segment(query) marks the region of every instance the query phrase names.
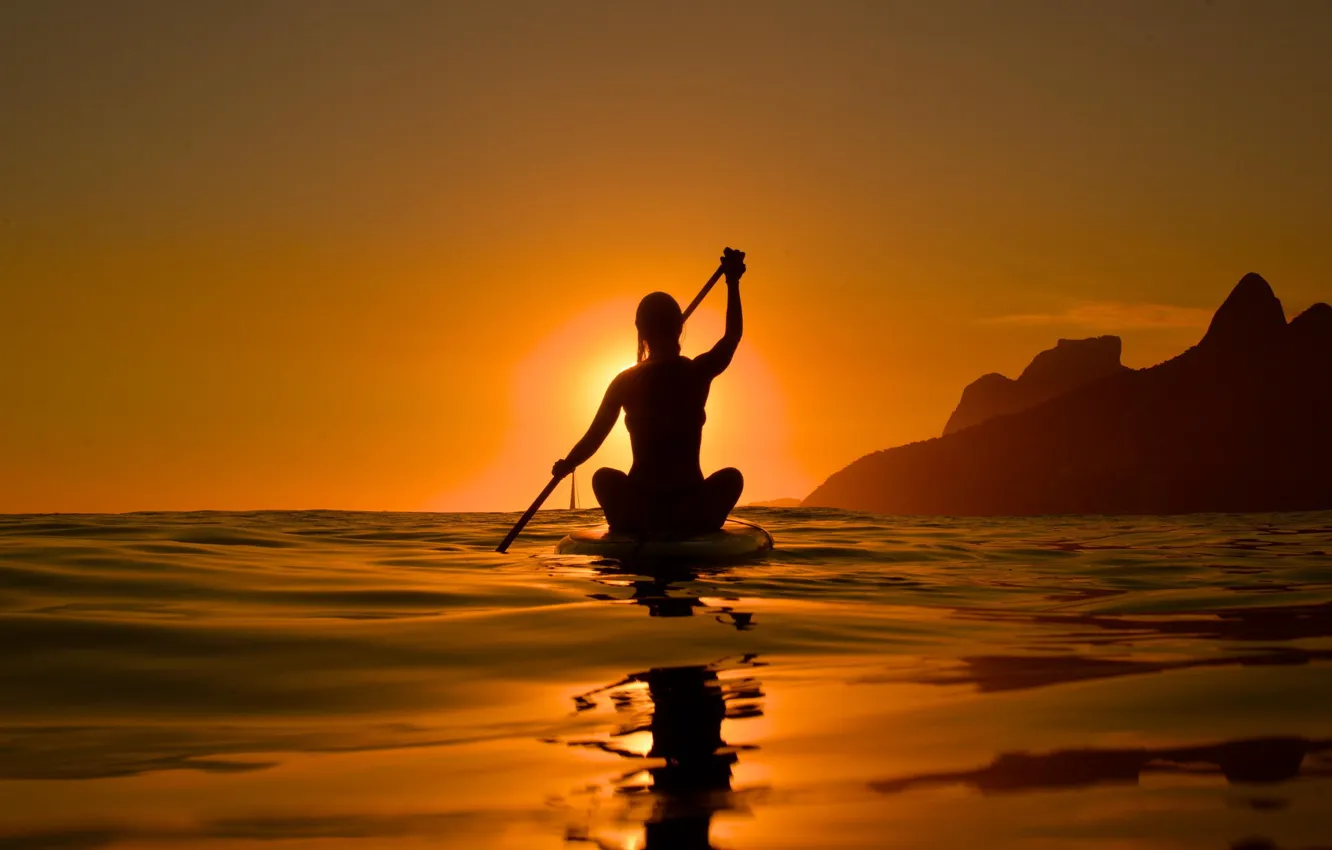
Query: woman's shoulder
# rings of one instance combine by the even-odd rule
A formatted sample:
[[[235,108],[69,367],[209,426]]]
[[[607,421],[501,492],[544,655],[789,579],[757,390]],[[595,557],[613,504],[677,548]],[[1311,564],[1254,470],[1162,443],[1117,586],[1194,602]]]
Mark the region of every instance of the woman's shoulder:
[[[657,372],[666,373],[683,369],[687,370],[693,367],[695,363],[694,359],[680,354],[667,357],[656,357],[645,360],[631,366],[620,372],[617,378],[628,378]]]
[[[637,383],[643,371],[643,367],[647,365],[646,362],[639,362],[620,371],[612,380],[610,384],[611,388],[622,388]]]

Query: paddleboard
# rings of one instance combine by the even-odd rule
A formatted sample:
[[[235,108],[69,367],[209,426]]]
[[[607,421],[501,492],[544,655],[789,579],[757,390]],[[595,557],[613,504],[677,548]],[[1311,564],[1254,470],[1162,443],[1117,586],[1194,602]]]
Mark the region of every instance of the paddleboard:
[[[728,520],[721,530],[704,535],[673,539],[646,539],[633,535],[612,533],[606,525],[574,531],[558,542],[555,549],[558,554],[599,556],[619,560],[675,560],[720,561],[738,560],[759,555],[773,549],[773,539],[767,531],[757,526]]]

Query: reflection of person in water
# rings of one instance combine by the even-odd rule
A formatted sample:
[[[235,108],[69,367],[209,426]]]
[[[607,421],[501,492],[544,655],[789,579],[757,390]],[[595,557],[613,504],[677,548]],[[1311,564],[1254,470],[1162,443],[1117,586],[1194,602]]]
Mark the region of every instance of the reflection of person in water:
[[[757,700],[763,695],[754,679],[720,680],[714,665],[652,669],[575,699],[582,710],[593,706],[592,694],[611,691],[617,711],[632,713],[614,737],[622,737],[647,729],[653,738],[647,757],[664,762],[647,770],[652,779],[650,812],[645,813],[645,849],[709,850],[711,817],[717,812],[737,807],[731,788],[732,767],[739,758],[721,737],[722,720],[761,716],[762,712]],[[635,683],[646,683],[651,704],[650,719],[635,713],[634,701],[613,693]],[[630,759],[643,756],[603,741],[580,742]],[[740,663],[748,665],[753,661],[747,656]]]
[[[645,570],[641,565],[629,570],[612,560],[595,566],[595,572],[613,579],[593,579],[617,588],[629,586],[634,590],[629,599],[638,605],[646,607],[650,616],[667,618],[690,617],[697,611],[713,615],[717,621],[740,630],[748,630],[755,626],[752,612],[741,611],[730,605],[706,606],[700,597],[691,593],[678,594],[673,592],[675,583],[693,582],[699,578],[699,573],[686,564]],[[597,593],[593,598],[609,600],[616,597]],[[632,581],[625,582],[623,576],[633,576]]]
[[[682,311],[673,297],[660,291],[644,296],[637,309],[638,363],[613,379],[589,429],[565,459],[555,462],[551,474],[563,477],[592,456],[612,430],[623,408],[634,457],[629,473],[609,468],[598,469],[593,478],[593,490],[613,531],[637,534],[699,534],[719,529],[743,492],[743,477],[737,468],[725,468],[704,479],[698,462],[706,404],[712,381],[728,367],[741,339],[743,326],[739,282],[745,271],[743,252],[726,249],[722,261],[728,291],[725,334],[712,349],[692,359],[679,354],[683,324]]]
[[[719,805],[710,795],[730,793],[732,766],[738,758],[732,752],[723,752],[725,744],[721,736],[721,724],[727,713],[722,689],[715,672],[703,667],[653,669],[645,676],[654,708],[651,724],[653,742],[649,757],[665,759],[665,765],[650,770],[654,792],[660,795],[660,806],[646,825],[646,848],[710,848],[710,818]]]

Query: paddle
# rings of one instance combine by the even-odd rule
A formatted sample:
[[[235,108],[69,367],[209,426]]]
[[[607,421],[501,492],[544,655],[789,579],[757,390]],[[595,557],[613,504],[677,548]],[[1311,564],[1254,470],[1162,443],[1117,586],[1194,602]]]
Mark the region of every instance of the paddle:
[[[549,482],[496,548],[497,552],[504,553],[558,485],[564,476],[556,475]],[[724,266],[719,266],[697,295],[683,312],[682,323],[686,321],[704,299],[715,284],[723,276]]]

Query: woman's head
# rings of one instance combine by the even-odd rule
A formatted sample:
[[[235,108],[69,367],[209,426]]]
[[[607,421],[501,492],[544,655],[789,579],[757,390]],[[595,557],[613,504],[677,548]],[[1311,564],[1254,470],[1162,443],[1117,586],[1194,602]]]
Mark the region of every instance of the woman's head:
[[[643,362],[651,352],[661,354],[679,354],[679,340],[683,326],[683,318],[680,306],[672,296],[663,292],[653,292],[643,298],[638,305],[635,322],[638,332],[638,361]]]

